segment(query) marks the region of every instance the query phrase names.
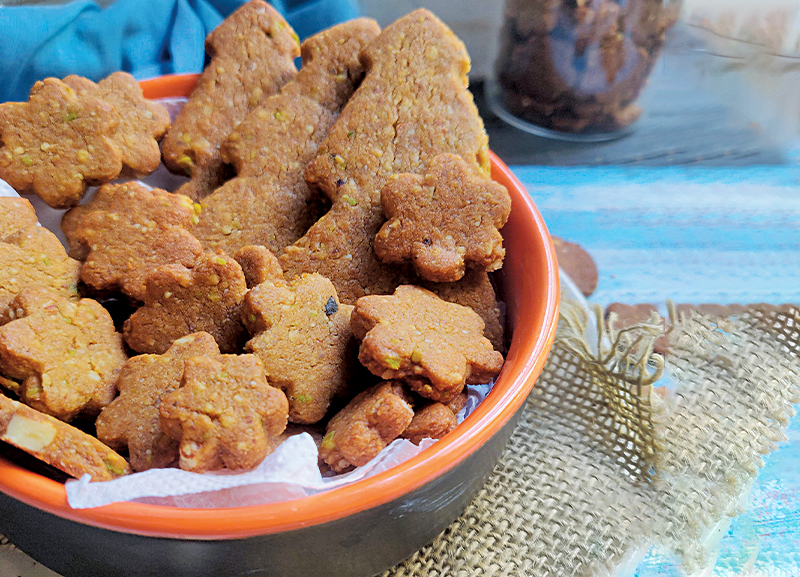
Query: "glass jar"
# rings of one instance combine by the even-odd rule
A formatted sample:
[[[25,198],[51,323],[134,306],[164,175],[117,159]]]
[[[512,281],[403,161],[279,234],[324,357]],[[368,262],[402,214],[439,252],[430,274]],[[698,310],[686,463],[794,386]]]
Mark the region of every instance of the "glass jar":
[[[493,109],[501,118],[526,131],[562,139],[603,140],[621,135],[641,114],[635,103],[662,48],[666,30],[678,19],[679,1],[663,0],[506,0],[494,81],[489,84],[489,100]]]

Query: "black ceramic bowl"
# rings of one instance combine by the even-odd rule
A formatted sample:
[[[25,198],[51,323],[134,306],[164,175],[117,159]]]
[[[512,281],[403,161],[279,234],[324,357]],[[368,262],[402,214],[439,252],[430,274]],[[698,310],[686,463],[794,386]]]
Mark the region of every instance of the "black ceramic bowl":
[[[430,541],[462,512],[488,478],[509,438],[553,342],[558,316],[559,298],[558,272],[553,247],[543,220],[521,184],[498,158],[491,154],[492,178],[507,187],[512,197],[512,213],[503,231],[506,254],[500,282],[507,308],[507,329],[513,335],[505,364],[491,393],[461,425],[434,445],[404,463],[375,476],[335,490],[287,502],[226,509],[189,509],[128,502],[81,510],[69,507],[63,484],[0,456],[0,532],[31,557],[67,577],[132,575],[153,577],[267,575],[296,576],[369,576],[393,566]],[[172,76],[142,82],[146,97],[155,98],[187,95],[196,82],[196,76]]]

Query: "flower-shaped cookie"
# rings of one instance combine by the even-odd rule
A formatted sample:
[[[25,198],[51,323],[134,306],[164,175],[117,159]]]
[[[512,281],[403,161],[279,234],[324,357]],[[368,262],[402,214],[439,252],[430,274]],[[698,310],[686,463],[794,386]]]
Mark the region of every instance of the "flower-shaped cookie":
[[[63,82],[73,88],[81,98],[88,96],[99,98],[111,105],[118,115],[119,123],[112,138],[120,152],[122,163],[138,174],[149,174],[158,168],[161,158],[158,142],[163,137],[170,125],[170,115],[164,106],[144,98],[141,87],[133,76],[124,72],[115,72],[96,84],[89,79],[73,75],[65,77]]]
[[[241,268],[235,260],[223,254],[203,253],[191,269],[176,265],[168,265],[157,268],[146,278],[145,305],[139,309],[124,323],[123,331],[127,344],[138,352],[163,354],[178,338],[200,331],[208,332],[214,337],[223,353],[238,352],[246,339],[246,331],[241,319],[241,305],[247,290],[245,278]]]
[[[62,221],[62,227],[72,247],[71,254],[85,255],[86,260],[81,269],[81,280],[98,293],[120,290],[134,300],[143,301],[145,296],[145,279],[157,267],[169,264],[191,267],[203,251],[201,244],[187,229],[195,216],[192,201],[187,197],[158,189],[150,190],[134,181],[122,184],[108,184],[100,188],[92,202],[69,211]]]
[[[127,359],[121,337],[115,330],[110,314],[96,301],[87,298],[76,302],[59,296],[43,288],[31,287],[18,294],[0,317],[0,374],[22,382],[16,391],[22,401],[36,409],[68,422],[82,411],[95,415],[112,401],[116,394],[116,379],[120,369]]]
[[[366,464],[406,429],[412,421],[414,414],[409,396],[397,380],[377,385],[359,394],[343,409],[330,420],[326,428],[326,434],[322,441],[319,449],[321,459],[336,472],[341,472],[352,466],[361,466]]]
[[[12,234],[24,228],[37,224],[37,218],[33,207],[29,201],[25,199],[16,197],[0,197],[0,241]]]
[[[116,177],[122,169],[122,157],[113,140],[119,121],[117,114],[109,103],[98,98],[88,96],[80,97],[66,84],[54,77],[35,83],[27,103],[0,103],[0,176],[19,192],[35,192],[50,206],[60,208],[75,205],[84,194],[87,184],[106,182]]]
[[[478,173],[457,155],[442,154],[435,157],[424,176],[413,174],[398,174],[389,179],[381,191],[381,202],[388,220],[375,237],[374,249],[378,258],[384,262],[395,263],[410,261],[419,275],[424,279],[437,282],[453,282],[463,277],[467,266],[492,271],[500,268],[505,253],[499,231],[508,219],[511,203],[505,187]]]
[[[77,297],[77,286],[80,263],[68,257],[58,238],[45,228],[33,224],[8,236],[0,242],[0,312],[6,307],[15,295],[27,287],[45,287],[64,297],[70,298]]]
[[[159,412],[162,397],[180,387],[184,372],[184,361],[196,357],[215,357],[219,355],[219,350],[212,336],[207,333],[201,332],[177,339],[164,355],[141,355],[129,359],[121,369],[117,382],[120,395],[102,411],[96,422],[98,438],[113,448],[120,449],[127,447],[132,468],[137,471],[168,466],[178,459],[178,443],[161,430]]]
[[[180,467],[185,470],[201,472],[223,468],[234,469],[246,469],[255,467],[280,443],[279,437],[287,425],[288,404],[285,396],[280,390],[269,385],[264,375],[261,361],[254,355],[224,355],[217,357],[197,357],[186,361],[182,387],[163,397],[160,409],[162,429],[180,442]]]
[[[485,383],[498,374],[503,365],[503,357],[483,335],[484,323],[478,314],[466,307],[444,301],[429,291],[415,286],[402,285],[390,296],[367,296],[359,298],[351,317],[351,326],[356,337],[362,340],[358,358],[372,373],[386,379],[401,379],[422,396],[436,401],[447,402],[462,391],[465,384]]]
[[[297,423],[315,423],[324,417],[334,396],[342,394],[346,387],[355,360],[357,344],[350,329],[351,305],[340,304],[332,282],[318,274],[305,274],[288,284],[266,282],[252,289],[245,298],[242,314],[245,324],[254,336],[247,344],[248,351],[255,353],[263,361],[266,375],[272,384],[285,392],[289,400],[291,421]]]

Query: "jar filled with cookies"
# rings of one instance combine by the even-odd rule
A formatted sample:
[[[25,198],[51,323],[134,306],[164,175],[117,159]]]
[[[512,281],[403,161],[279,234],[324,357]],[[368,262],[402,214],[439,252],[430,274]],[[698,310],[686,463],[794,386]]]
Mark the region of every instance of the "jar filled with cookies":
[[[494,78],[489,88],[489,99],[495,113],[512,125],[532,133],[567,140],[606,140],[622,135],[641,116],[636,101],[662,49],[666,32],[678,18],[681,0],[506,0]]]

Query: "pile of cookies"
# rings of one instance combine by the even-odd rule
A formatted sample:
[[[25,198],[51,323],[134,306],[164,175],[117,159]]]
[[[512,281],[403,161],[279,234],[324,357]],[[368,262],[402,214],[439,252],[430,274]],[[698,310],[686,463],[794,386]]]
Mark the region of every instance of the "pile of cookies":
[[[104,481],[134,471],[176,466],[192,471],[253,468],[300,425],[317,434],[321,465],[338,473],[365,464],[396,438],[440,438],[454,428],[466,398],[465,385],[489,382],[502,368],[503,327],[489,273],[500,268],[505,254],[499,230],[509,217],[510,199],[505,188],[489,179],[488,140],[466,84],[469,60],[462,43],[431,12],[417,10],[381,31],[374,21],[362,18],[336,26],[300,43],[281,16],[262,0],[252,0],[225,20],[206,40],[210,63],[173,124],[163,106],[145,99],[133,78],[118,72],[97,84],[83,78],[47,79],[34,85],[28,102],[0,104],[0,176],[21,193],[35,193],[53,207],[72,207],[62,219],[69,255],[51,232],[39,226],[28,200],[0,198],[0,438],[70,474]],[[153,172],[162,160],[169,169],[190,177],[178,191],[152,190],[129,178]],[[77,206],[89,185],[100,185],[91,201]]]

